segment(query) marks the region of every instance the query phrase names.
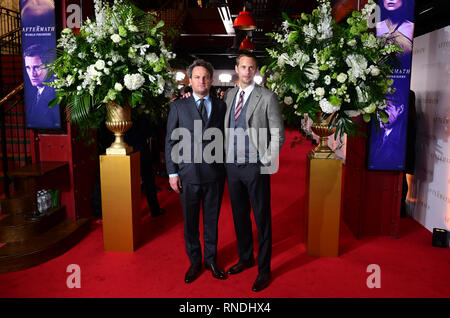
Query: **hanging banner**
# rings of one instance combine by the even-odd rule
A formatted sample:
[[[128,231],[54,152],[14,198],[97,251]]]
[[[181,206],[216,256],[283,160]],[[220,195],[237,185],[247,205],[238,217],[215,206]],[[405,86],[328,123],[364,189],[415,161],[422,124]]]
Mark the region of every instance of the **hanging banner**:
[[[23,63],[25,90],[26,122],[27,128],[52,129],[61,129],[61,119],[59,105],[51,108],[48,107],[49,102],[56,97],[55,89],[44,84],[53,81],[53,76],[47,72],[44,66],[45,63],[50,62],[55,58],[56,38],[55,17],[55,9],[54,0],[20,0],[22,35]]]
[[[368,170],[404,170],[405,164],[405,159],[407,130],[411,64],[414,25],[413,21],[414,15],[414,0],[379,0],[378,5],[380,20],[376,25],[376,35],[386,37],[389,41],[397,43],[404,51],[398,54],[400,66],[394,68],[393,73],[391,77],[394,81],[393,88],[395,88],[395,93],[387,95],[388,103],[389,124],[382,124],[381,121],[372,123],[370,130],[369,143]]]

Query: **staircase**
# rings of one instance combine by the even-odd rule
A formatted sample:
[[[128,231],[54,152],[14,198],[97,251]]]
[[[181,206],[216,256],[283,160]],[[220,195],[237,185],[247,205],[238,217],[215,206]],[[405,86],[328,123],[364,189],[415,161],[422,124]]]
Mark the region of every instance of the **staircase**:
[[[60,204],[46,211],[44,215],[37,216],[33,213],[36,209],[36,194],[39,189],[48,188],[67,190],[68,181],[70,180],[68,163],[62,162],[41,162],[10,171],[9,175],[13,181],[15,191],[11,197],[1,200],[2,215],[0,213],[0,273],[22,270],[42,263],[63,253],[78,243],[90,230],[91,218],[82,218],[75,221],[67,219],[65,207]]]

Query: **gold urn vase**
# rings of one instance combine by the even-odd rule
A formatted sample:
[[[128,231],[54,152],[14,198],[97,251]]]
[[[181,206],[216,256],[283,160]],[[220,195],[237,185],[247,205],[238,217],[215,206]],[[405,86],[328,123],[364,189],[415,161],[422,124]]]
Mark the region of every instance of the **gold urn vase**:
[[[329,129],[329,122],[322,117],[322,113],[319,114],[316,121],[312,124],[311,128],[314,133],[319,136],[320,139],[319,144],[316,148],[311,151],[312,158],[321,159],[336,159],[336,155],[333,151],[328,145],[328,137],[334,133],[336,129],[335,126],[333,129]]]
[[[129,130],[132,126],[131,115],[131,106],[127,104],[125,107],[120,106],[120,105],[113,101],[106,103],[106,126],[110,131],[114,133],[115,137],[114,141],[109,148],[106,149],[106,155],[127,155],[133,151],[132,147],[126,144],[123,138],[125,132]]]

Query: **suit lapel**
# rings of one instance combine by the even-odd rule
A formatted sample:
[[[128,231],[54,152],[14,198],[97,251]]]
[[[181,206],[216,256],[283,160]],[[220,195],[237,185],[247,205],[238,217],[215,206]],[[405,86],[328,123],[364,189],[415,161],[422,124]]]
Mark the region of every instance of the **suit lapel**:
[[[191,95],[187,100],[187,105],[191,114],[195,121],[196,120],[202,120],[202,119],[198,111],[195,101],[194,97]]]
[[[246,119],[247,127],[249,127],[248,122],[249,124],[249,120],[252,114],[255,110],[257,106],[262,94],[261,92],[261,88],[259,85],[255,84],[255,86],[249,98],[250,98],[249,102],[248,103],[246,114]]]
[[[226,101],[227,109],[225,117],[225,121],[224,123],[226,128],[230,127],[229,126],[231,109],[232,111],[233,107],[233,102],[236,94],[238,90],[238,87],[234,87],[236,88],[231,89],[227,95]]]

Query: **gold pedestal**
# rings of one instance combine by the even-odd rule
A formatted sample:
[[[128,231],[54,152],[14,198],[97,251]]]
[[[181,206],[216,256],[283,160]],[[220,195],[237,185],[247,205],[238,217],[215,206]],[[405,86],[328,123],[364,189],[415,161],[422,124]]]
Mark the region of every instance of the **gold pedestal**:
[[[341,206],[342,161],[339,159],[317,159],[308,154],[307,165],[307,240],[307,256],[330,257],[337,257],[339,254],[339,237]]]
[[[116,251],[131,252],[137,249],[140,239],[141,216],[140,205],[140,159],[139,152],[135,152],[129,155],[117,156],[100,155],[101,188],[104,250],[107,251]]]

